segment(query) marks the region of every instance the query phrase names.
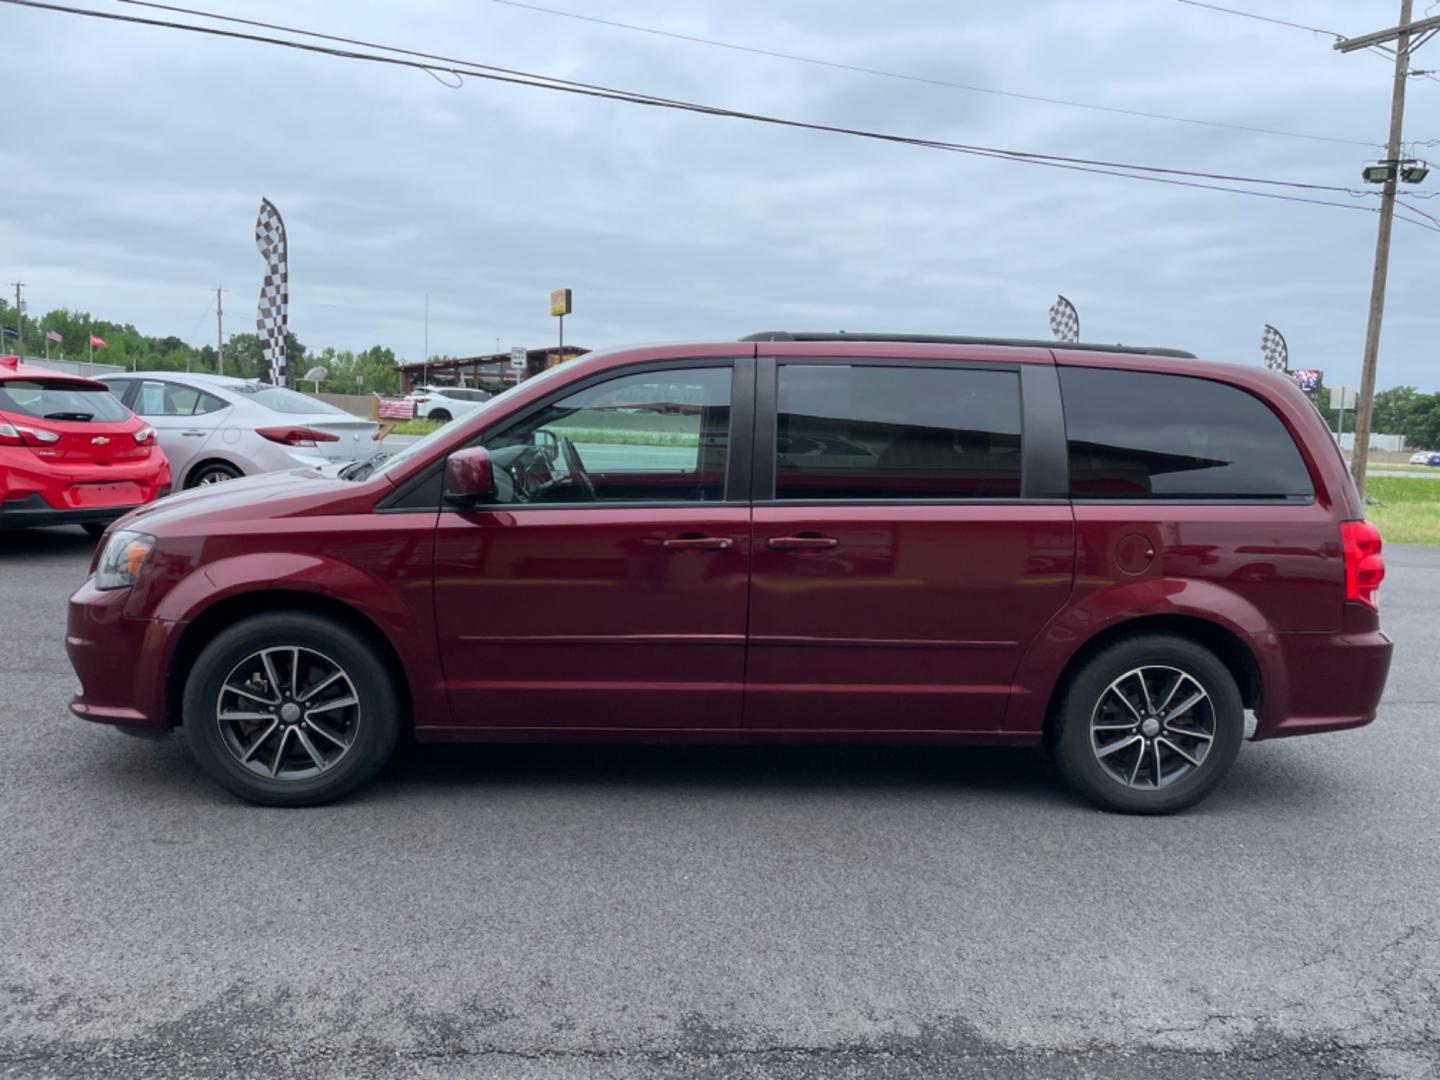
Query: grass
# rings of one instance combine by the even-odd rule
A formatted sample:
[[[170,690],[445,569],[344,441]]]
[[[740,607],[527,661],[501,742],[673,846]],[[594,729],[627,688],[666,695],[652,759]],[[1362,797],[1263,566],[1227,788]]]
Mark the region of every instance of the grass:
[[[1374,475],[1367,477],[1366,489],[1367,499],[1376,503],[1365,507],[1366,518],[1379,528],[1385,542],[1440,546],[1440,484],[1430,478]]]
[[[632,431],[585,428],[556,427],[552,429],[559,438],[570,438],[574,443],[620,445],[699,447],[699,435],[693,432]]]
[[[641,430],[617,430],[582,427],[552,427],[558,438],[568,438],[577,443],[587,444],[690,447],[699,447],[699,435],[693,432]],[[439,422],[423,419],[413,419],[398,426],[391,431],[392,435],[420,436],[427,435],[442,426]]]
[[[442,426],[440,422],[423,419],[412,419],[392,429],[391,434],[396,435],[414,435],[421,436],[429,434]]]

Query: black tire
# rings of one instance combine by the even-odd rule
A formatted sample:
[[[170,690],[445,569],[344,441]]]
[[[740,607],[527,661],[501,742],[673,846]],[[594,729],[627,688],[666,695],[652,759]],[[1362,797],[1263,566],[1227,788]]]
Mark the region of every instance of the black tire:
[[[221,462],[210,462],[199,467],[192,471],[186,482],[186,488],[191,489],[201,486],[240,478],[244,475],[242,471],[231,465]]]
[[[1233,764],[1244,737],[1243,704],[1233,676],[1212,652],[1189,639],[1168,635],[1138,635],[1117,641],[1090,658],[1061,691],[1052,750],[1059,771],[1073,788],[1103,809],[1134,814],[1172,814],[1199,803],[1221,783]],[[1177,709],[1201,690],[1206,696],[1185,712]],[[1167,711],[1160,700],[1172,684],[1177,688]]]
[[[291,807],[318,805],[338,799],[373,778],[394,750],[401,722],[399,703],[388,667],[365,638],[337,621],[303,612],[279,612],[247,618],[223,631],[202,651],[187,676],[183,697],[183,721],[192,752],[203,769],[223,787],[247,801],[261,805]],[[358,703],[353,710],[327,713],[325,731],[336,716],[354,715],[344,750],[321,740],[308,711],[289,724],[280,724],[279,699],[288,692],[260,680],[259,693],[276,699],[274,711],[269,704],[249,706],[270,713],[280,729],[249,765],[242,763],[236,743],[243,732],[233,724],[221,724],[222,687],[262,650],[278,649],[276,681],[288,679],[283,654],[298,649],[301,656],[319,656],[342,671]],[[264,776],[258,771],[274,761],[299,759],[312,745],[335,755],[335,760],[308,777],[297,766],[294,778]],[[299,730],[285,732],[285,726],[310,732],[307,745]],[[256,722],[256,732],[270,725],[268,719]],[[251,680],[242,685],[256,690],[257,684]]]
[[[426,419],[443,424],[450,422],[452,418],[451,414],[445,409],[433,409],[427,414]]]
[[[86,522],[81,524],[82,529],[90,536],[97,539],[103,535],[109,523],[97,522]]]

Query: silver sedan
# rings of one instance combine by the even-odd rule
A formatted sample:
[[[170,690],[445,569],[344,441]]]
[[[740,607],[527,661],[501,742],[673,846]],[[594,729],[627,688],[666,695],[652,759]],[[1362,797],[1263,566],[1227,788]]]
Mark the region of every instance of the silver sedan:
[[[104,377],[113,394],[153,426],[170,464],[175,489],[196,487],[263,472],[355,460],[374,453],[379,425],[292,390],[256,381],[214,375],[173,372],[137,372]]]

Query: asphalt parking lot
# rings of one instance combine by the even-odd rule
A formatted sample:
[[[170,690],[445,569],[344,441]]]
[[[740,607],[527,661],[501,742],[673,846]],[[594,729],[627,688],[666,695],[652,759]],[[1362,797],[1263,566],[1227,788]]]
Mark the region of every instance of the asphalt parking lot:
[[[1383,620],[1399,644],[1381,720],[1362,731],[1246,746],[1228,783],[1198,811],[1165,820],[1108,816],[1074,802],[1034,752],[978,750],[514,747],[410,748],[360,797],[319,811],[260,810],[240,804],[197,775],[182,738],[146,743],[71,719],[64,705],[75,683],[63,653],[64,596],[83,577],[91,543],[75,528],[0,535],[0,612],[5,658],[0,728],[0,1075],[18,1077],[929,1077],[934,1076],[1421,1077],[1440,1071],[1440,745],[1436,613],[1440,611],[1440,550],[1389,548]]]

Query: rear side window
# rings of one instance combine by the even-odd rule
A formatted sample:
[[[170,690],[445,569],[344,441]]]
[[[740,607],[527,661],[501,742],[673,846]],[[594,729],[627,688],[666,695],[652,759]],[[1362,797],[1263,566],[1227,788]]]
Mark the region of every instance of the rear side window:
[[[1312,482],[1295,443],[1277,416],[1259,399],[1236,387],[1207,379],[1174,375],[1063,367],[1059,369],[1065,413],[1072,498],[1081,499],[1206,499],[1210,500],[1307,499],[1313,496]]]
[[[775,497],[779,499],[816,499],[909,500],[1018,497],[1021,483],[1019,378],[1014,372],[936,367],[788,365],[779,368]]]
[[[39,419],[80,422],[94,421],[115,422],[125,420],[131,414],[107,389],[100,385],[90,386],[83,384],[16,379],[0,382],[0,411],[20,414]]]

